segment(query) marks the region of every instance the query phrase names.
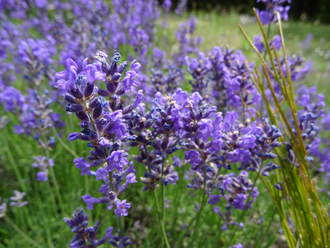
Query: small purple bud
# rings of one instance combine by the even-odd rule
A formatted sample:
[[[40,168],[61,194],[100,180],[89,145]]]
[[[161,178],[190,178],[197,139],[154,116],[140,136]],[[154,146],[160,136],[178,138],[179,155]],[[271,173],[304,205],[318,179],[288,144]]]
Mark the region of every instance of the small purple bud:
[[[121,64],[120,65],[118,68],[118,73],[122,73],[125,69],[128,63],[129,62],[125,61]]]
[[[78,119],[80,119],[82,121],[89,121],[88,115],[82,111],[78,112],[75,113]]]
[[[119,73],[115,73],[112,77],[112,81],[117,82],[118,82],[121,76],[121,74]]]
[[[103,89],[98,88],[100,89],[98,89],[98,94],[101,96],[105,97],[109,97],[110,96],[109,92]]]
[[[98,157],[101,158],[105,158],[106,157],[106,153],[104,151],[100,146],[96,146],[95,148],[95,152]]]
[[[78,99],[82,99],[83,97],[83,95],[80,89],[79,88],[75,88],[77,89],[71,90],[71,94],[76,98]]]
[[[97,107],[101,104],[101,99],[97,97],[95,98],[90,102],[89,107],[93,109]]]
[[[88,83],[85,88],[84,91],[84,95],[85,97],[89,97],[93,92],[94,88],[94,84],[90,84]]]
[[[114,94],[116,90],[116,86],[112,83],[107,83],[106,86],[107,91],[111,94]]]
[[[72,95],[68,94],[64,94],[63,97],[67,102],[72,103],[76,103],[75,99]]]
[[[102,114],[102,106],[100,105],[94,109],[93,108],[93,112],[92,115],[94,119],[98,119]]]
[[[79,138],[79,133],[77,132],[76,132],[69,134],[68,138],[70,140],[68,141],[73,141]]]
[[[78,104],[71,104],[69,108],[70,112],[80,112],[84,110],[84,107],[82,105]]]

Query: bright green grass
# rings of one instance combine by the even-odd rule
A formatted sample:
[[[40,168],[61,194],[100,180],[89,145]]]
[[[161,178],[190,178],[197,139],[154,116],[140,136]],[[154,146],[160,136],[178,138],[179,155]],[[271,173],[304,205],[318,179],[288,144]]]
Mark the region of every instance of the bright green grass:
[[[35,177],[37,170],[31,167],[35,155],[44,154],[31,137],[18,136],[12,133],[12,127],[17,121],[15,116],[7,114],[14,121],[4,129],[0,130],[0,172],[1,176],[0,191],[0,196],[7,201],[15,189],[27,192],[26,199],[30,203],[19,212],[9,206],[7,216],[31,238],[43,247],[69,247],[69,242],[74,235],[62,220],[63,217],[69,217],[76,208],[82,206],[86,211],[86,204],[81,200],[81,196],[88,193],[96,197],[101,196],[97,191],[102,183],[81,175],[73,163],[74,156],[65,149],[57,142],[55,149],[49,153],[55,162],[54,169],[60,192],[60,197],[64,203],[63,210],[60,205],[56,194],[54,180],[49,175],[49,186],[45,183],[36,182]],[[141,191],[143,185],[140,181],[125,192],[121,199],[127,198],[132,204],[128,217],[124,218],[124,224],[125,234],[130,236],[136,247],[162,247],[162,243],[159,226],[154,212],[155,206],[152,195]],[[326,71],[329,62],[314,52],[318,47],[324,50],[329,49],[330,33],[330,27],[302,23],[290,22],[284,24],[284,33],[289,54],[298,53],[300,49],[298,45],[309,33],[314,33],[314,38],[311,49],[303,51],[303,55],[314,62],[313,71],[306,80],[311,85],[322,86],[322,93],[326,94],[329,87],[326,80],[329,73]],[[274,207],[268,194],[262,186],[258,184],[260,195],[254,206],[245,217],[245,225],[237,237],[237,242],[241,242],[246,247],[256,247],[256,243],[264,236],[264,243],[258,247],[285,247],[285,241],[278,231],[280,227],[276,214],[267,234],[265,231],[271,219]],[[231,48],[242,49],[247,56],[249,61],[253,61],[257,58],[241,34],[237,26],[240,21],[239,15],[233,14],[220,15],[197,13],[198,20],[196,34],[205,37],[201,49],[208,51],[215,45],[222,46],[227,45]],[[187,181],[182,179],[185,167],[178,168],[180,179],[177,185],[170,185],[166,187],[166,197],[170,202],[170,206],[166,211],[165,225],[169,235],[169,239],[173,247],[181,231],[181,224],[187,224],[195,214],[194,209],[194,202],[199,204],[201,200],[201,194],[194,197],[187,193]],[[234,227],[222,234],[221,227],[224,223],[212,210],[213,206],[207,205],[202,215],[199,231],[199,242],[195,247],[221,247],[231,238]],[[89,153],[84,141],[68,142],[66,137],[71,132],[79,130],[77,119],[67,115],[60,106],[56,106],[56,111],[62,112],[67,126],[62,132],[63,141],[80,156],[85,156]],[[105,211],[105,205],[95,205],[94,211],[88,211],[91,225],[100,219],[99,237],[103,236],[110,225],[118,228],[117,218],[112,211]],[[0,247],[31,247],[8,223],[0,219]],[[172,33],[180,22],[186,19],[186,16],[182,18],[173,16],[168,20],[169,30],[167,34],[172,45],[174,37]],[[251,38],[260,32],[255,22],[251,21],[242,25]],[[135,162],[138,177],[143,176],[145,168]],[[139,219],[142,229],[134,228],[133,223]],[[185,238],[182,246],[176,247],[189,247],[188,242],[189,238]],[[265,222],[259,225],[255,224],[263,215]],[[238,221],[241,215],[240,211],[234,215],[234,220]],[[158,33],[162,32],[159,21]],[[156,42],[162,47],[162,43],[160,39]],[[171,52],[166,46],[164,49]],[[274,29],[271,34],[276,34]]]

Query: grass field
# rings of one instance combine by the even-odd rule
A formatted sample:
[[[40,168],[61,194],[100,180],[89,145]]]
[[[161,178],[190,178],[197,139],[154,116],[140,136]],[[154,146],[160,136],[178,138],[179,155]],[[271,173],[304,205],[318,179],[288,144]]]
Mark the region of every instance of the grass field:
[[[312,71],[306,79],[307,84],[322,87],[322,92],[330,91],[330,85],[326,82],[330,74],[330,42],[330,25],[292,21],[287,22],[282,22],[287,52],[289,56],[300,54],[308,61],[313,61]],[[238,15],[234,12],[230,13],[219,14],[210,12],[212,13],[197,13],[195,14],[198,19],[196,31],[196,36],[203,36],[203,42],[200,47],[202,51],[209,51],[215,46],[226,46],[230,48],[241,49],[246,56],[249,62],[253,61],[257,61],[257,56],[252,50],[250,46],[243,36],[238,27],[240,23],[251,39],[256,35],[261,35],[260,29],[252,16]],[[168,22],[169,30],[174,30],[183,20],[177,16],[171,16]],[[308,49],[303,49],[300,45],[306,38],[308,34],[313,34],[313,38]],[[272,37],[279,32],[273,25],[269,36]],[[183,17],[187,20],[188,16]]]
[[[33,157],[37,155],[45,155],[31,137],[20,136],[13,134],[13,124],[18,122],[17,117],[12,114],[6,114],[13,122],[0,131],[0,173],[1,177],[0,192],[1,199],[9,199],[14,189],[26,192],[27,206],[16,211],[10,208],[6,216],[13,222],[28,236],[42,247],[68,247],[73,234],[61,218],[70,216],[75,209],[80,206],[86,209],[86,204],[82,201],[81,196],[88,193],[95,196],[99,195],[97,190],[102,184],[79,174],[73,163],[75,152],[81,158],[89,153],[83,141],[68,142],[67,137],[70,132],[78,131],[77,120],[72,116],[67,115],[59,105],[54,108],[63,115],[67,126],[62,132],[62,141],[69,149],[65,148],[58,140],[54,150],[49,153],[55,162],[53,169],[57,179],[50,176],[49,182],[40,183],[35,180],[36,169],[32,168]],[[283,24],[288,55],[301,53],[307,60],[313,61],[312,71],[305,80],[310,85],[316,85],[321,93],[326,95],[330,90],[328,80],[330,73],[328,69],[330,61],[330,26],[290,21]],[[234,13],[221,14],[209,13],[195,13],[198,19],[196,35],[203,36],[204,40],[201,46],[201,51],[209,51],[214,46],[226,46],[230,48],[241,49],[247,56],[247,61],[256,61],[256,55],[244,39],[237,26],[239,22],[251,38],[260,31],[251,17],[239,16]],[[241,232],[235,237],[236,243],[241,242],[246,247],[286,247],[284,235],[279,232],[280,226],[271,198],[260,185],[260,196],[254,206],[245,217],[245,225]],[[123,198],[127,198],[132,204],[129,214],[129,218],[124,218],[123,223],[124,229],[134,243],[133,247],[160,247],[161,237],[157,221],[151,213],[155,208],[152,196],[147,192],[140,191],[143,185],[140,181],[133,187],[129,187]],[[188,224],[194,214],[194,201],[200,201],[201,195],[190,197],[193,193],[186,189],[187,180],[179,180],[178,185],[170,185],[166,187],[166,197],[169,202],[169,206],[166,210],[166,227],[170,241],[177,240],[183,225]],[[199,242],[196,247],[220,247],[232,237],[234,228],[230,228],[225,235],[221,235],[221,223],[218,216],[209,204],[205,210],[202,217],[203,221],[199,229]],[[14,248],[19,247],[32,247],[7,221],[0,219],[0,247]],[[98,235],[103,236],[109,226],[118,227],[116,215],[111,211],[107,212],[104,205],[96,205],[93,211],[88,211],[90,218],[89,226],[100,220],[100,229]],[[165,34],[169,36],[170,44],[175,37],[171,34],[187,16],[180,17],[172,16],[168,20],[169,29]],[[303,50],[299,45],[310,32],[314,36],[309,49]],[[138,176],[142,176],[145,170],[142,166],[135,163]],[[182,167],[179,171],[179,177],[183,178],[184,171]],[[189,247],[188,241],[184,240],[182,247]],[[162,32],[160,19],[158,32]],[[271,37],[275,34],[276,30],[271,30]],[[139,220],[140,226],[134,225]],[[239,218],[237,213],[233,218]],[[265,237],[262,243],[261,237]]]

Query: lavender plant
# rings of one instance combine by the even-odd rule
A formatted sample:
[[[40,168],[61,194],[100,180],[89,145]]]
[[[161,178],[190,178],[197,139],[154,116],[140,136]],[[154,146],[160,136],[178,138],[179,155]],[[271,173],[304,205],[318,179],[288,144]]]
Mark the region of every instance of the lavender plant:
[[[147,220],[149,227],[155,223],[160,227],[154,231],[166,247],[200,246],[206,239],[200,237],[199,230],[203,228],[203,218],[208,209],[216,216],[217,234],[225,232],[220,244],[227,247],[244,247],[235,240],[240,235],[237,231],[251,224],[244,220],[258,202],[265,188],[272,199],[277,213],[289,247],[329,247],[329,217],[319,198],[312,173],[325,172],[325,180],[329,178],[329,150],[323,131],[329,130],[329,113],[325,106],[324,97],[313,88],[301,85],[302,80],[309,72],[312,65],[299,56],[286,55],[280,20],[288,20],[289,1],[262,1],[266,6],[265,10],[254,11],[263,36],[254,35],[253,42],[243,33],[261,60],[260,64],[248,63],[242,51],[218,46],[203,54],[199,48],[203,38],[194,36],[197,18],[192,16],[176,30],[177,49],[169,54],[156,45],[156,28],[160,12],[157,1],[113,1],[111,7],[104,1],[73,1],[69,3],[55,1],[22,1],[1,3],[1,42],[0,59],[3,65],[0,70],[0,102],[14,120],[13,130],[16,134],[32,136],[44,153],[34,157],[33,167],[39,169],[36,180],[47,184],[55,216],[65,214],[66,210],[53,168],[58,171],[60,166],[55,158],[61,150],[51,153],[55,148],[55,135],[61,146],[76,157],[73,162],[86,181],[85,188],[80,185],[76,193],[93,213],[108,215],[104,210],[114,210],[118,228],[117,236],[113,235],[113,227],[108,228],[101,239],[97,234],[99,223],[104,225],[103,217],[93,227],[88,227],[88,214],[78,207],[71,217],[63,219],[76,235],[70,243],[70,247],[96,247],[108,243],[115,247],[123,247],[134,244],[126,234],[134,237],[127,226],[134,218],[134,211],[139,208],[132,194],[135,187],[146,202],[152,218]],[[180,207],[180,214],[184,212],[183,200],[169,199],[169,195],[177,191],[194,201],[194,210],[187,223],[182,223],[182,218],[171,217],[168,213],[172,207]],[[71,123],[66,123],[69,141],[82,140],[86,149],[74,149],[75,144],[66,144],[59,130],[65,126],[57,107],[67,111]],[[10,205],[19,208],[27,204],[21,192],[16,191]],[[11,225],[29,244],[40,247],[19,228]],[[13,70],[29,89],[18,90]],[[188,1],[180,1],[175,11],[180,16],[185,9]],[[270,26],[276,22],[279,28],[278,34],[270,38]],[[171,8],[171,1],[163,1],[162,7],[167,16]],[[93,189],[97,183],[89,184],[89,178],[102,181],[97,192]],[[6,202],[0,206],[0,218],[6,214]],[[25,29],[37,29],[38,38],[32,36]],[[110,58],[104,51],[116,49]],[[12,22],[11,18],[21,18],[23,23]],[[76,117],[79,127],[74,126],[72,117]],[[56,198],[52,195],[51,186],[55,186]],[[129,60],[120,63],[122,54]],[[189,80],[191,93],[186,91]],[[137,182],[141,187],[128,186]],[[295,228],[291,228],[289,215]],[[254,223],[261,224],[263,217]],[[267,34],[262,25],[267,25]],[[92,192],[87,188],[93,184]],[[60,204],[60,214],[56,208]],[[138,229],[143,229],[140,223]]]

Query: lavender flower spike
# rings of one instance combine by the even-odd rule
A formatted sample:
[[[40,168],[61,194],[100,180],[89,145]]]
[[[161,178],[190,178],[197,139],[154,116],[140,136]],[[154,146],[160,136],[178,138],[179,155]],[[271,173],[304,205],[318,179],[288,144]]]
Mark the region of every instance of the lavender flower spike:
[[[10,197],[10,200],[13,202],[10,202],[10,205],[15,207],[19,207],[19,208],[24,206],[28,204],[27,200],[22,202],[23,198],[24,197],[26,193],[25,192],[21,192],[16,190],[14,190],[14,196]]]
[[[84,247],[95,248],[105,243],[108,239],[112,239],[113,237],[112,235],[113,227],[108,228],[106,234],[103,238],[99,239],[96,234],[98,229],[99,221],[97,221],[95,225],[87,228],[88,222],[88,213],[84,214],[84,213],[81,207],[78,207],[73,213],[71,218],[63,218],[63,219],[76,235],[73,238],[71,242],[70,247],[78,247],[76,248]]]

